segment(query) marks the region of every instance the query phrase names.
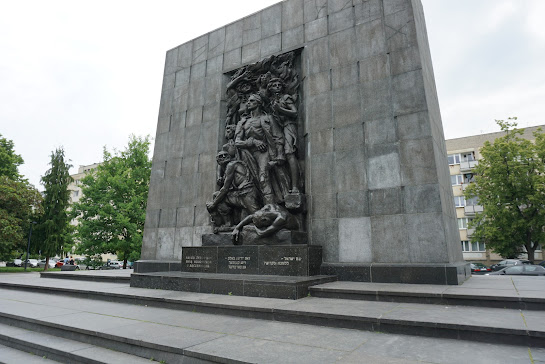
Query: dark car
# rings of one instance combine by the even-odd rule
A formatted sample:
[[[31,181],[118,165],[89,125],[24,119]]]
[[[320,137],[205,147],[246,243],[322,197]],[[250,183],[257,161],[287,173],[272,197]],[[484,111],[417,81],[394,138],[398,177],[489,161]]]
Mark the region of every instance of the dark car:
[[[60,267],[61,269],[61,271],[72,271],[79,270],[81,269],[79,265],[78,264],[74,264],[66,263],[68,264],[64,264]]]
[[[485,265],[482,263],[477,262],[475,263],[470,263],[472,275],[473,274],[477,274],[481,273],[483,274],[491,271],[491,268],[489,268]]]
[[[545,268],[539,265],[524,264],[521,264],[505,268],[499,271],[487,274],[488,275],[512,275],[533,276],[545,276]]]
[[[538,265],[545,267],[545,261],[541,261],[543,262],[538,263]]]
[[[519,265],[528,264],[532,264],[531,262],[527,260],[513,259],[505,259],[507,260],[503,260],[498,263],[491,266],[490,265],[491,270],[496,271],[498,271],[505,268],[514,266]]]

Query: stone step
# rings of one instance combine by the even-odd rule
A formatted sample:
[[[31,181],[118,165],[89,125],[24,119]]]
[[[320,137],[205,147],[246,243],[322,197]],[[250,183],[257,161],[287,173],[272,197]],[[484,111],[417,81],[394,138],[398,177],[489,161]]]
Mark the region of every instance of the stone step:
[[[65,337],[82,336],[66,330],[64,337],[50,334],[48,332],[58,333],[58,329],[50,329],[38,321],[31,322],[22,317],[13,316],[9,319],[2,317],[0,325],[0,344],[22,352],[30,353],[34,356],[18,362],[30,362],[34,361],[39,364],[42,361],[37,358],[54,360],[55,362],[96,364],[109,363],[121,363],[150,364],[150,358],[144,358],[94,345],[86,342],[76,341]],[[4,357],[1,357],[2,362],[7,362]],[[19,360],[21,360],[21,354],[19,354]],[[10,325],[4,322],[8,321]]]
[[[251,297],[242,297],[134,288],[112,283],[97,283],[83,287],[74,282],[64,284],[62,288],[51,285],[54,280],[39,279],[39,284],[1,282],[0,288],[40,292],[56,295],[60,293],[73,297],[88,298],[98,300],[205,313],[217,314],[320,326],[425,336],[538,347],[545,347],[545,311],[461,306],[444,306],[435,304],[380,302],[312,297],[292,301]]]
[[[305,297],[309,294],[309,286],[335,281],[337,276],[287,276],[265,275],[233,274],[182,272],[155,272],[153,273],[132,273],[130,283],[132,287],[206,293],[242,296],[288,299],[299,299]]]
[[[67,339],[80,342],[71,345],[84,345],[81,350],[86,350],[86,345],[107,348],[103,357],[112,352],[108,348],[137,355],[150,363],[149,359],[169,363],[203,364],[208,363],[363,363],[453,363],[471,361],[482,363],[491,362],[532,363],[545,362],[545,349],[523,346],[506,345],[496,341],[490,344],[433,337],[422,337],[326,327],[225,316],[99,301],[48,294],[0,289],[0,323],[7,324],[4,320],[11,320],[8,333],[17,338],[22,337],[14,328],[55,336],[50,340]],[[194,298],[204,300],[208,296],[214,296],[210,300],[226,298],[230,301],[250,298],[197,294],[193,294]],[[282,300],[267,300],[269,304],[280,301],[291,306],[295,302]],[[123,363],[134,361],[116,360],[112,355],[109,362]],[[60,346],[64,348],[70,346],[61,340]],[[157,289],[156,294],[162,296],[165,292]],[[338,301],[312,298],[312,300]],[[65,360],[58,360],[62,362],[81,362]],[[58,322],[69,322],[73,324],[67,325]],[[352,313],[345,310],[347,316]]]
[[[114,272],[117,274],[109,274],[106,272],[83,271],[79,271],[69,272],[68,271],[40,272],[40,277],[47,278],[67,279],[74,280],[88,281],[99,282],[122,283],[126,283],[130,282],[130,275],[132,272],[132,270],[125,270],[127,271]]]
[[[18,364],[22,363],[29,364],[49,364],[60,363],[59,361],[53,360],[43,356],[39,356],[25,351],[15,349],[11,347],[0,344],[0,354],[1,362],[7,364]]]
[[[545,311],[545,296],[541,294],[531,294],[542,290],[545,280],[537,276],[536,285],[532,291],[521,292],[516,289],[491,289],[495,282],[493,277],[488,282],[488,289],[480,285],[475,287],[470,281],[466,285],[471,288],[464,289],[460,287],[405,284],[379,283],[349,282],[333,282],[316,285],[309,287],[309,293],[314,297],[355,300],[407,303],[419,303],[445,305],[468,306],[517,309],[526,310],[536,310]]]

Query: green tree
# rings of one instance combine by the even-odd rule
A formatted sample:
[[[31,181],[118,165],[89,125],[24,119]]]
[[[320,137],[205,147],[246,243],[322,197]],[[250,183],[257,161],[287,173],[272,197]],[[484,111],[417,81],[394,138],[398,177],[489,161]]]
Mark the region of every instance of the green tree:
[[[505,135],[497,139],[492,143],[486,141],[480,152],[482,157],[475,169],[475,183],[469,185],[465,192],[467,198],[477,197],[484,210],[476,216],[469,225],[476,230],[470,240],[484,242],[495,252],[504,257],[516,257],[524,251],[524,246],[530,261],[534,261],[534,251],[545,242],[545,135],[539,130],[534,133],[535,143],[521,137],[523,130],[516,128],[516,118],[510,118],[506,121],[500,120],[496,121]]]
[[[41,212],[41,206],[42,196],[36,189],[25,180],[15,180],[11,179],[6,176],[0,176],[0,260],[9,260],[14,256],[16,251],[20,254],[26,250],[26,237],[29,230],[29,225],[30,221],[36,220]]]
[[[42,197],[35,187],[29,184],[19,173],[18,168],[23,162],[23,158],[19,155],[15,153],[13,141],[3,138],[0,133],[0,260],[6,260],[11,259],[17,250],[19,254],[26,250],[26,235],[29,229],[29,225],[30,221],[35,220],[36,216],[40,214]]]
[[[14,148],[14,142],[5,138],[0,134],[0,176],[5,176],[13,180],[17,180],[22,179],[18,171],[18,167],[24,163],[23,158],[19,155],[15,153]]]
[[[81,180],[83,195],[79,202],[73,205],[72,215],[78,219],[77,232],[78,245],[77,252],[92,257],[107,253],[117,254],[118,258],[123,261],[124,269],[128,260],[134,261],[139,259],[140,255],[151,169],[151,162],[148,156],[149,152],[149,136],[144,138],[131,136],[128,145],[124,151],[111,153],[105,148],[103,155],[103,162],[91,173]]]
[[[45,238],[41,247],[42,253],[46,258],[45,270],[47,270],[49,258],[55,255],[61,250],[64,245],[69,244],[71,239],[70,233],[70,218],[67,211],[70,201],[70,192],[67,188],[72,180],[68,171],[72,167],[69,163],[68,165],[63,147],[56,149],[51,155],[50,168],[42,178],[41,180],[45,188],[44,195],[44,212],[39,229],[42,231]]]

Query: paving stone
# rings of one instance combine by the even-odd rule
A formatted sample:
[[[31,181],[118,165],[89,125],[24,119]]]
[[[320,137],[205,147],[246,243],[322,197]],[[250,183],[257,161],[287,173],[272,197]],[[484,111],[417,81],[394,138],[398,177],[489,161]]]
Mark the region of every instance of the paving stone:
[[[333,363],[340,359],[345,352],[334,349],[326,349],[314,346],[301,345],[297,345],[289,343],[243,337],[228,336],[208,343],[197,345],[187,350],[191,353],[196,353],[210,357],[221,357],[229,359],[248,362],[252,362],[259,358],[259,363],[277,363],[282,362],[315,363],[319,362],[326,363]]]
[[[513,363],[530,363],[528,352],[527,348],[470,342],[466,341],[462,342],[432,338],[421,338],[402,335],[385,335],[384,337],[378,336],[372,338],[348,356],[342,359],[349,362],[359,357],[365,358],[369,355],[378,359],[377,363],[399,363],[412,362],[451,363],[471,362],[490,363],[498,362]]]
[[[60,363],[50,358],[46,358],[29,353],[15,349],[6,346],[0,345],[0,358],[2,358],[2,362],[9,364],[14,363],[37,364],[41,363],[45,364],[50,363]]]

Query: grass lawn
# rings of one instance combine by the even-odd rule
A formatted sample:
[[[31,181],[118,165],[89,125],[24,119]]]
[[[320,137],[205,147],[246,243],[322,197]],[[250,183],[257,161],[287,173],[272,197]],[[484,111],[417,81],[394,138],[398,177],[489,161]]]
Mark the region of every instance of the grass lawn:
[[[20,273],[25,272],[24,267],[0,267],[0,273]],[[40,272],[44,271],[44,268],[33,268],[27,267],[27,272]],[[49,268],[48,271],[60,271],[60,268]]]

